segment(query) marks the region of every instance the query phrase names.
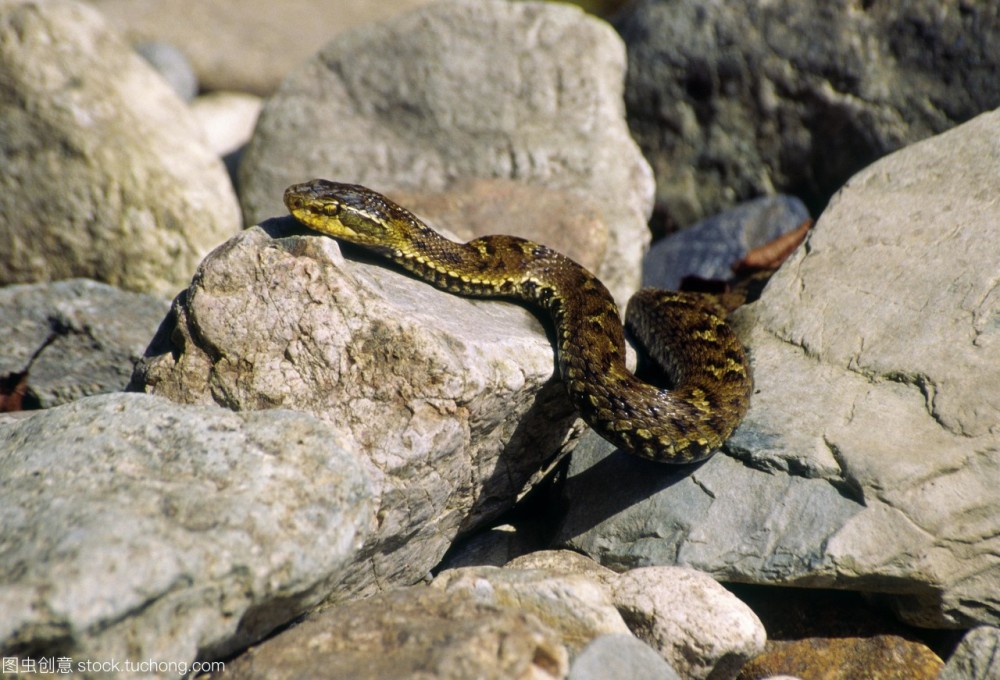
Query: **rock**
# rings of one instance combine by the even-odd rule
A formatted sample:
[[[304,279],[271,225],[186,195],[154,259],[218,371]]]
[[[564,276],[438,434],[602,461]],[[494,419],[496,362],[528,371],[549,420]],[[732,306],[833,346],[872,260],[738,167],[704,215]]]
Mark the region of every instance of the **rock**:
[[[4,656],[61,657],[92,661],[157,659],[180,663],[224,657],[310,609],[329,594],[371,525],[372,511],[369,483],[360,467],[344,449],[336,432],[308,415],[280,410],[239,414],[215,407],[183,406],[149,395],[119,394],[85,398],[0,428],[0,610],[0,651]]]
[[[459,241],[466,241],[502,231],[509,234],[548,245],[593,271],[599,268],[606,255],[609,229],[600,216],[600,208],[594,201],[563,191],[531,185],[507,179],[471,179],[454,181],[445,192],[424,192],[399,190],[391,192],[390,198],[409,209],[440,231]]]
[[[1000,224],[998,204],[980,190],[998,181],[1000,112],[994,112],[882,160],[852,180],[822,218],[826,223],[771,281],[756,311],[755,351],[763,366],[776,359],[793,371],[805,361],[813,366],[809,401],[799,399],[806,385],[783,374],[780,387],[787,396],[780,416],[767,407],[778,386],[765,377],[758,381],[761,410],[746,432],[774,433],[777,422],[794,436],[773,439],[753,455],[758,466],[816,471],[865,505],[826,547],[832,566],[847,582],[864,574],[867,582],[907,596],[897,602],[905,618],[914,624],[963,626],[996,620],[995,585],[1000,572],[1000,534],[993,525],[996,483],[1000,483],[1000,434],[994,426],[1000,419],[1000,368],[990,357],[1000,345],[1000,296],[991,272],[1000,271],[1000,253],[981,245]]]
[[[748,417],[721,454],[693,469],[658,468],[599,446],[575,453],[566,487],[570,508],[560,535],[562,542],[618,569],[653,564],[678,564],[702,570],[721,580],[847,588],[887,594],[906,622],[929,627],[958,627],[997,622],[996,584],[1000,574],[1000,504],[994,491],[1000,483],[1000,366],[992,358],[1000,348],[1000,299],[994,273],[1000,270],[1000,250],[982,246],[1000,238],[1000,206],[984,188],[1000,183],[1000,112],[994,112],[882,160],[852,179],[820,219],[809,239],[772,279],[757,303],[737,313],[737,323],[752,355],[756,389]]]
[[[680,676],[674,670],[658,653],[632,635],[603,635],[594,639],[579,655],[573,662],[567,680],[680,680]]]
[[[198,261],[214,246],[241,226],[234,194],[221,162],[201,143],[201,134],[183,103],[157,73],[114,34],[92,8],[70,1],[32,2],[4,0],[0,3],[0,116],[5,130],[0,138],[0,238],[0,283],[27,283],[85,276],[130,290],[170,297],[189,279]]]
[[[198,97],[191,102],[191,111],[203,131],[209,147],[219,156],[225,156],[237,151],[250,140],[262,105],[262,100],[257,96],[236,92],[215,92]]]
[[[191,111],[204,132],[207,143],[214,152],[222,158],[233,186],[238,186],[238,168],[245,147],[252,135],[263,101],[254,95],[235,92],[215,92],[196,98],[191,104]]]
[[[639,284],[639,264],[649,237],[646,221],[651,209],[652,177],[626,126],[621,96],[626,57],[620,40],[607,25],[573,7],[543,3],[513,3],[496,0],[450,0],[337,37],[317,55],[292,72],[265,106],[240,170],[241,200],[248,223],[286,213],[280,199],[287,185],[317,177],[363,184],[388,194],[397,189],[445,192],[457,181],[497,178],[558,190],[598,206],[601,221],[610,227],[607,255],[596,271],[621,304]],[[489,230],[497,234],[521,212],[517,209],[496,214]]]
[[[980,626],[968,632],[947,662],[941,672],[939,680],[989,680],[1000,676],[1000,629],[988,626]]]
[[[237,411],[282,407],[310,413],[340,430],[374,481],[378,525],[358,557],[358,566],[340,591],[343,596],[414,583],[428,574],[458,535],[480,526],[508,508],[544,462],[557,455],[576,417],[560,383],[551,379],[554,368],[553,350],[539,323],[524,308],[504,302],[470,300],[442,292],[354,251],[360,261],[344,258],[335,240],[308,233],[288,216],[238,234],[204,260],[188,290],[177,299],[171,315],[137,367],[131,386],[184,403],[218,404]]]
[[[198,93],[198,81],[190,63],[182,52],[169,43],[159,42],[146,42],[135,45],[135,49],[170,85],[176,94],[184,101],[190,103]]]
[[[517,557],[506,564],[507,568],[522,569],[539,569],[557,573],[584,575],[589,578],[600,582],[610,591],[613,583],[618,576],[615,572],[601,565],[592,559],[574,551],[564,550],[540,550]]]
[[[570,506],[554,542],[580,551],[619,571],[651,565],[682,565],[705,571],[720,580],[780,581],[792,574],[807,573],[822,557],[825,544],[862,506],[844,496],[826,480],[794,477],[753,469],[726,455],[717,455],[694,469],[666,466],[641,460],[615,449],[593,432],[588,432],[574,450],[564,494]],[[615,478],[614,493],[609,493],[607,479]]]
[[[127,384],[133,368],[170,306],[158,297],[122,291],[84,278],[45,284],[17,285],[0,288],[0,337],[5,338],[5,351],[0,356],[0,385],[20,388],[19,403],[13,403],[13,389],[1,390],[0,400],[9,411],[27,408],[49,408],[84,396],[122,390]]]
[[[660,567],[633,570],[620,575],[579,554],[567,551],[540,551],[517,558],[501,569],[493,567],[473,567],[442,571],[431,586],[451,592],[462,591],[472,594],[478,602],[530,613],[558,634],[572,656],[585,654],[591,643],[602,636],[635,635],[656,650],[667,664],[689,678],[732,678],[743,662],[763,650],[765,638],[764,627],[749,608],[707,576],[687,569]],[[609,644],[606,654],[618,646]]]
[[[448,592],[465,592],[477,602],[495,607],[510,608],[533,616],[557,633],[572,655],[577,653],[596,637],[607,634],[629,634],[629,629],[612,602],[610,594],[600,581],[585,573],[571,573],[548,569],[486,567],[472,567],[443,571],[430,585]]]
[[[174,0],[168,3],[136,3],[131,0],[87,0],[102,11],[111,23],[132,41],[138,43],[149,41],[168,42],[182,50],[190,59],[205,90],[243,91],[260,95],[270,94],[286,74],[321,47],[336,34],[357,31],[364,24],[384,19],[427,3],[429,0],[338,0],[333,4],[309,0],[287,0],[277,3],[260,0],[244,0],[236,7],[225,0]]]
[[[324,610],[228,663],[225,671],[215,677],[244,679],[345,678],[380,680],[396,678],[434,678],[438,680],[494,679],[557,680],[567,676],[567,653],[555,634],[531,615],[512,608],[486,605],[466,591],[446,592],[435,588],[414,587],[385,593]]]
[[[763,245],[796,228],[809,218],[809,213],[799,199],[786,196],[770,196],[753,200],[699,222],[691,227],[661,239],[652,245],[644,260],[643,273],[643,286],[673,290],[678,290],[684,276],[695,276],[705,279],[727,281],[733,277],[732,265],[740,260],[752,249]]]
[[[890,680],[937,680],[944,663],[924,645],[894,636],[878,636],[871,638],[850,638],[810,639],[794,641],[768,642],[769,650],[744,665],[737,680],[772,680],[777,674],[820,680],[854,680],[858,678],[874,678]]]
[[[655,649],[685,678],[723,680],[735,677],[741,666],[749,659],[763,650],[766,637],[763,625],[752,610],[708,576],[693,570],[676,567],[648,567],[631,570],[618,576],[613,586],[615,604],[633,633]]]
[[[890,3],[828,3],[793,0],[741,3],[706,3],[695,0],[644,0],[632,3],[615,24],[628,46],[629,64],[626,97],[630,128],[656,173],[658,210],[669,225],[685,226],[745,199],[778,192],[798,195],[816,210],[853,174],[885,154],[948,129],[1000,104],[994,66],[1000,59],[1000,21],[993,7],[979,3],[941,3],[925,0],[908,0]]]

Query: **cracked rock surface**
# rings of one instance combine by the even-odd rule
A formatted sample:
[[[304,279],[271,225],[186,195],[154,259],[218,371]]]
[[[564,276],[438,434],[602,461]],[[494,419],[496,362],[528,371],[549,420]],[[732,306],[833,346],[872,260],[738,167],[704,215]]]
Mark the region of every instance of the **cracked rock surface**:
[[[0,382],[4,389],[1,397],[8,405],[8,410],[19,408],[49,408],[84,396],[120,390],[128,383],[133,364],[137,361],[169,308],[169,302],[150,295],[124,291],[109,285],[85,279],[73,279],[50,283],[0,287],[0,337],[4,337],[5,351],[0,354]]]
[[[376,529],[356,557],[357,566],[337,590],[341,598],[418,581],[438,562],[454,538],[507,508],[541,465],[559,451],[576,417],[559,382],[551,380],[554,364],[551,346],[540,324],[525,308],[501,302],[472,300],[445,293],[385,266],[376,266],[356,251],[347,259],[334,239],[307,233],[291,217],[275,219],[239,234],[208,256],[138,366],[131,387],[184,403],[216,404],[240,411],[281,407],[313,414],[339,431],[372,480],[377,502]]]
[[[602,441],[576,451],[567,485],[571,508],[561,532],[563,542],[619,567],[681,563],[732,581],[842,587],[888,594],[903,618],[918,625],[959,627],[1000,621],[1000,502],[995,492],[1000,482],[1000,251],[992,246],[1000,236],[1000,208],[994,191],[1000,179],[1000,113],[994,112],[885,158],[853,178],[833,201],[807,242],[774,277],[758,302],[738,312],[744,338],[752,353],[756,387],[749,416],[721,454],[692,471],[654,475],[651,466],[610,453]],[[614,495],[606,492],[608,477],[616,478]]]

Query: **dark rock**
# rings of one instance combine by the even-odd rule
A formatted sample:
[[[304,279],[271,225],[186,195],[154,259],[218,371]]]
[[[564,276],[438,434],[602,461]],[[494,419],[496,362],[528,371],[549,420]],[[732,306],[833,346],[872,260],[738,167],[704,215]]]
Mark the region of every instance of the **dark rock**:
[[[734,275],[731,266],[745,256],[749,250],[763,245],[796,228],[809,218],[808,210],[797,198],[785,196],[774,196],[756,199],[699,222],[692,226],[670,235],[654,243],[644,260],[643,273],[643,286],[673,290],[679,289],[681,281],[685,276],[696,276],[703,279],[726,281]]]
[[[626,98],[630,127],[657,175],[657,210],[668,225],[685,226],[739,202],[764,194],[784,193],[802,196],[815,214],[850,176],[873,161],[908,144],[946,130],[1000,104],[1000,92],[994,72],[1000,60],[1000,13],[995,3],[912,0],[897,2],[830,3],[788,0],[727,3],[692,0],[642,0],[633,4],[616,24],[628,47],[629,65]]]

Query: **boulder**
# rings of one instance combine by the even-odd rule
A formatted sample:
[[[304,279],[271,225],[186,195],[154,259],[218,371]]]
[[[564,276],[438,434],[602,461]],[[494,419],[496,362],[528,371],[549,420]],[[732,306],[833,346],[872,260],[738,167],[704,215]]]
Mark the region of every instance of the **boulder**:
[[[155,296],[124,291],[88,279],[74,279],[49,283],[0,287],[0,337],[5,338],[5,350],[0,356],[0,396],[4,410],[48,408],[85,396],[122,390],[128,383],[134,366],[169,308],[169,303]]]
[[[639,285],[639,261],[650,240],[646,222],[652,207],[653,177],[625,125],[622,93],[626,56],[620,39],[608,25],[568,5],[480,0],[447,0],[390,20],[341,35],[292,72],[266,103],[240,169],[241,202],[248,225],[286,212],[280,201],[286,186],[316,178],[361,184],[392,196],[393,190],[446,191],[455,183],[478,179],[505,179],[564,192],[595,206],[608,231],[607,254],[596,270],[621,305]],[[494,213],[492,233],[510,231],[524,209],[514,206]]]
[[[359,564],[340,592],[346,597],[419,581],[440,560],[455,538],[507,510],[545,462],[558,455],[576,418],[560,382],[552,379],[555,355],[541,325],[525,308],[501,301],[470,300],[442,292],[354,249],[345,257],[335,239],[310,233],[288,216],[242,232],[207,257],[138,365],[130,387],[184,403],[215,404],[239,411],[287,407],[314,415],[343,433],[349,448],[374,482],[378,525],[358,557]]]
[[[816,214],[852,175],[884,155],[955,126],[1000,105],[1000,92],[994,72],[1000,57],[1000,20],[993,6],[981,3],[942,3],[931,0],[856,3],[791,0],[704,3],[699,0],[642,0],[629,4],[615,22],[628,47],[629,65],[626,98],[630,128],[656,173],[658,220],[668,227],[686,226],[735,204],[764,194],[785,193],[800,196]]]
[[[235,413],[216,407],[178,405],[158,397],[136,394],[116,394],[84,398],[0,427],[0,607],[0,650],[4,657],[69,658],[73,671],[87,675],[79,664],[153,660],[189,665],[196,659],[218,659],[239,650],[320,603],[353,565],[352,557],[373,524],[370,484],[361,468],[346,451],[336,432],[313,417],[288,411]],[[137,677],[125,667],[110,676]]]
[[[128,290],[171,297],[188,282],[198,262],[210,249],[241,228],[234,191],[221,161],[206,146],[196,121],[169,85],[110,29],[96,10],[71,0],[1,0],[0,5],[0,237],[0,284],[29,283],[84,276]]]
[[[689,565],[726,581],[848,588],[886,594],[905,621],[929,627],[959,627],[998,622],[996,584],[1000,576],[1000,505],[994,491],[1000,483],[1000,368],[993,358],[1000,347],[1000,251],[988,245],[1000,238],[1000,208],[989,189],[1000,182],[1000,112],[993,112],[881,160],[852,179],[822,215],[809,239],[771,280],[759,301],[737,313],[737,324],[751,353],[756,387],[748,417],[719,455],[694,469],[668,470],[626,458],[598,442],[575,453],[566,486],[570,509],[559,535],[562,542],[619,569],[654,564]],[[617,480],[611,494],[606,479]]]

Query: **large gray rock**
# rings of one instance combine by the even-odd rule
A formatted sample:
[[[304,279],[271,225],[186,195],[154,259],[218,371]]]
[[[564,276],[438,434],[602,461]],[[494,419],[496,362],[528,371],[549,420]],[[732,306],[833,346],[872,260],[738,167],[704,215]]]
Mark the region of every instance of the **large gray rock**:
[[[128,384],[135,362],[139,359],[169,308],[169,303],[154,296],[123,291],[85,278],[44,284],[6,286],[0,289],[0,337],[4,338],[4,350],[0,355],[0,383],[15,388],[21,403],[9,406],[24,408],[47,408],[85,396],[121,390]]]
[[[375,483],[378,524],[343,592],[359,593],[418,581],[437,563],[457,535],[504,511],[545,461],[557,454],[576,418],[560,383],[552,380],[554,353],[540,324],[525,309],[509,303],[466,299],[443,292],[391,269],[381,261],[345,259],[334,239],[307,233],[288,216],[245,231],[208,256],[136,370],[132,386],[185,403],[216,403],[238,411],[283,407],[308,412],[340,429]]]
[[[862,509],[856,501],[846,498],[826,480],[779,475],[750,467],[720,453],[694,469],[656,465],[617,451],[593,432],[588,432],[574,450],[565,492],[571,503],[557,539],[619,571],[647,565],[686,565],[709,573],[719,580],[781,582],[793,575],[808,574],[822,558],[825,544],[847,520]],[[614,488],[609,488],[607,479],[614,478]]]
[[[76,663],[150,659],[181,663],[227,656],[318,604],[341,579],[373,519],[368,479],[342,446],[335,431],[308,415],[285,411],[238,414],[214,407],[183,406],[149,395],[119,394],[86,398],[39,413],[14,425],[0,425],[0,651],[4,656],[69,657]],[[121,669],[122,677],[138,677]]]
[[[0,0],[0,243],[0,283],[29,283],[73,277],[88,277],[127,289],[170,297],[188,281],[197,263],[211,248],[239,229],[240,218],[233,190],[221,161],[204,145],[199,128],[186,107],[159,75],[112,32],[93,8],[68,0]]]
[[[646,221],[652,207],[653,177],[625,125],[622,93],[626,56],[620,39],[606,24],[570,6],[492,0],[448,0],[388,21],[340,36],[293,72],[266,104],[241,167],[241,200],[247,224],[285,213],[280,197],[288,185],[317,177],[363,184],[384,192],[399,189],[446,190],[453,182],[475,178],[506,178],[563,191],[593,202],[610,229],[607,256],[596,270],[621,304],[638,285],[640,257],[649,240]],[[495,215],[499,232],[515,212]]]
[[[657,180],[657,206],[669,224],[685,226],[756,195],[783,192],[801,196],[814,208],[820,207],[850,176],[873,161],[908,144],[946,130],[1000,104],[1000,92],[994,72],[1000,60],[1000,16],[992,3],[943,3],[933,0],[858,3],[787,0],[706,3],[699,0],[643,0],[632,4],[616,24],[628,46],[629,66],[626,96],[631,130],[653,167]]]
[[[271,93],[285,75],[339,33],[357,30],[361,26],[425,4],[429,0],[337,0],[333,2],[318,0],[242,0],[237,6],[226,0],[177,0],[149,3],[130,0],[86,0],[105,14],[109,21],[133,43],[160,41],[174,45],[190,59],[203,89],[244,91],[264,95]]]
[[[810,238],[772,279],[760,300],[737,315],[753,359],[756,387],[750,412],[721,455],[692,470],[663,470],[594,448],[574,459],[568,482],[571,505],[561,539],[613,566],[683,563],[728,580],[842,587],[891,594],[900,614],[910,622],[937,627],[999,622],[996,587],[1000,574],[1000,434],[1000,362],[1000,293],[995,281],[1000,264],[1000,206],[989,189],[1000,184],[1000,112],[994,112],[882,160],[852,179],[820,219]],[[608,493],[607,478],[615,477],[614,493]]]

